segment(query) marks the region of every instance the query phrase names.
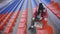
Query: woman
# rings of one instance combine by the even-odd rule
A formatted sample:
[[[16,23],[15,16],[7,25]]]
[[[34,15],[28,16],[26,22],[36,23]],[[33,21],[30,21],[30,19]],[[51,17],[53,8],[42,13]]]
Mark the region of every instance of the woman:
[[[30,31],[30,29],[33,30],[35,29],[34,23],[35,25],[35,22],[39,20],[41,18],[36,17],[39,16],[40,13],[42,18],[43,16],[43,11],[44,9],[42,3],[39,3],[39,6],[37,14],[35,17],[36,18],[32,18],[31,25],[29,28]]]
[[[43,17],[43,12],[44,14],[43,10],[45,9],[42,4],[43,3],[39,3],[39,6],[37,14],[35,18],[36,19],[43,19],[41,18],[36,17],[39,16],[41,13],[41,17]]]

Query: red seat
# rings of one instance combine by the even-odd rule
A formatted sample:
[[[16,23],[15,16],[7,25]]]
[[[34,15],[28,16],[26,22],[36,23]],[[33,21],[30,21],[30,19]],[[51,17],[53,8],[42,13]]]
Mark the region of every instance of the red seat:
[[[8,27],[4,30],[4,34],[10,34],[8,33],[12,32],[12,27]]]
[[[3,15],[4,17],[4,14],[0,14],[0,19]]]
[[[27,15],[22,14],[21,18],[22,17],[27,17]]]
[[[27,23],[27,19],[22,19],[19,21],[26,24]]]
[[[51,27],[49,25],[46,29],[38,30],[37,29],[37,34],[54,34],[54,33]]]
[[[26,14],[27,16],[27,12],[23,12],[22,14]]]
[[[21,18],[22,17],[27,17],[27,15],[22,14]]]
[[[28,20],[21,18],[20,22],[26,22]]]
[[[43,20],[42,19],[43,27],[43,28],[36,27],[38,28],[36,28],[37,32],[37,34],[54,34],[54,29],[49,25],[48,25],[47,21]]]
[[[8,14],[3,14],[5,15],[1,17],[0,22],[2,22],[2,21],[7,15]]]
[[[25,28],[26,30],[26,24],[24,23],[19,23],[18,29],[19,28],[20,29],[21,28]]]
[[[42,28],[36,27],[37,33],[38,34],[54,34],[54,30],[52,26],[48,25],[48,20],[42,19],[41,21],[43,25]],[[46,16],[47,16],[47,15],[46,14]]]
[[[26,34],[26,30],[23,28],[17,30],[17,34]]]
[[[60,8],[59,6],[56,10],[60,13]]]

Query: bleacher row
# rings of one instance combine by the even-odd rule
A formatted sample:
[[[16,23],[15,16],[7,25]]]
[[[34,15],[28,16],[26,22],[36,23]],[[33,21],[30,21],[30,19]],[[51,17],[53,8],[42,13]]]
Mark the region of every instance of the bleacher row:
[[[13,26],[14,26],[17,19],[20,11],[17,11],[17,13],[16,11],[10,19],[9,22],[6,27],[4,31],[4,34],[8,34],[13,31]]]
[[[24,10],[21,17],[20,22],[18,28],[17,34],[26,34],[27,24],[27,22],[28,10]]]
[[[4,14],[0,15],[0,19],[1,17],[0,22],[9,14],[7,12],[5,15],[2,15]]]
[[[24,9],[20,18],[20,22],[18,27],[17,34],[27,34],[27,24],[28,12],[28,0],[25,0],[26,4],[25,2]]]
[[[9,19],[13,13],[14,12],[10,12],[5,19],[4,18],[0,25],[0,30],[3,30],[4,28],[4,27]]]
[[[53,1],[49,1],[50,3],[47,2],[47,1],[45,1],[43,2],[42,0],[41,1],[42,3],[45,4],[48,9],[50,9],[52,11],[52,13],[54,13],[60,19],[60,7],[58,3]],[[47,3],[44,2],[47,2]],[[47,4],[48,3],[48,4]]]
[[[11,4],[12,6],[11,6],[10,5],[8,6],[9,8],[3,9],[6,10],[6,11],[1,12],[0,17],[2,18],[0,19],[0,33],[1,31],[4,31],[3,34],[10,34],[13,31],[13,28],[14,27],[18,17],[20,13],[20,11],[22,9],[22,6],[24,2],[24,0],[17,0],[17,1],[15,0],[15,1],[17,4],[14,5],[14,3],[13,4]],[[25,7],[27,10],[24,10],[22,14],[21,19],[20,20],[19,26],[18,26],[17,33],[16,34],[26,34],[26,29],[27,29],[26,26],[27,25],[27,15],[28,15],[28,9],[26,7],[27,6],[27,3]],[[15,11],[19,4],[21,5],[18,11]],[[10,11],[7,12],[7,13],[3,13],[7,11],[6,9],[10,10]],[[16,6],[16,7],[12,8],[13,6]],[[11,10],[9,9],[11,7]],[[26,2],[27,0],[25,0]],[[19,2],[18,1],[19,1]],[[17,5],[17,6],[16,6]],[[13,10],[12,10],[13,9]]]

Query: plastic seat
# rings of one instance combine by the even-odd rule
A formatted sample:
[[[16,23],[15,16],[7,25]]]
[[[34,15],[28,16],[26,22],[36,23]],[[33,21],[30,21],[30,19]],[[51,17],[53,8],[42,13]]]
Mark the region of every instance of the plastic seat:
[[[55,10],[58,10],[60,13],[60,7],[59,7]]]
[[[37,32],[37,34],[54,34],[54,29],[49,25],[48,25],[47,21],[43,20],[42,21],[43,25],[42,28],[38,28],[40,27],[36,28]]]
[[[58,9],[59,7],[58,3],[55,3],[52,8]]]
[[[8,27],[4,30],[4,34],[10,34],[8,33],[12,32],[12,27]]]
[[[18,29],[19,28],[25,28],[26,30],[26,24],[24,23],[19,23]]]
[[[38,30],[37,29],[37,34],[54,34],[54,33],[51,27],[49,25],[46,29]]]
[[[23,18],[27,19],[27,15],[22,15],[21,18]]]
[[[0,19],[3,15],[4,17],[4,14],[0,14]]]
[[[27,12],[25,11],[21,14],[26,14],[27,16]]]
[[[26,26],[27,20],[28,19],[21,19],[20,21],[21,23],[25,23]]]
[[[26,34],[26,31],[23,27],[22,29],[18,29],[17,32],[17,34]]]
[[[2,22],[2,20],[7,16],[7,12],[6,14],[3,14],[5,15],[1,17],[0,22]]]
[[[22,14],[21,18],[22,17],[26,17],[27,15]]]
[[[20,22],[26,22],[28,20],[21,18]]]

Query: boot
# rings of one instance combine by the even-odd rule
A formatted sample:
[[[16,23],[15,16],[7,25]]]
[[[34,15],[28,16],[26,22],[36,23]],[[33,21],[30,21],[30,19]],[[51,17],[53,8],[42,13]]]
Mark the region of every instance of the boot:
[[[30,26],[28,30],[34,30],[34,26]]]

